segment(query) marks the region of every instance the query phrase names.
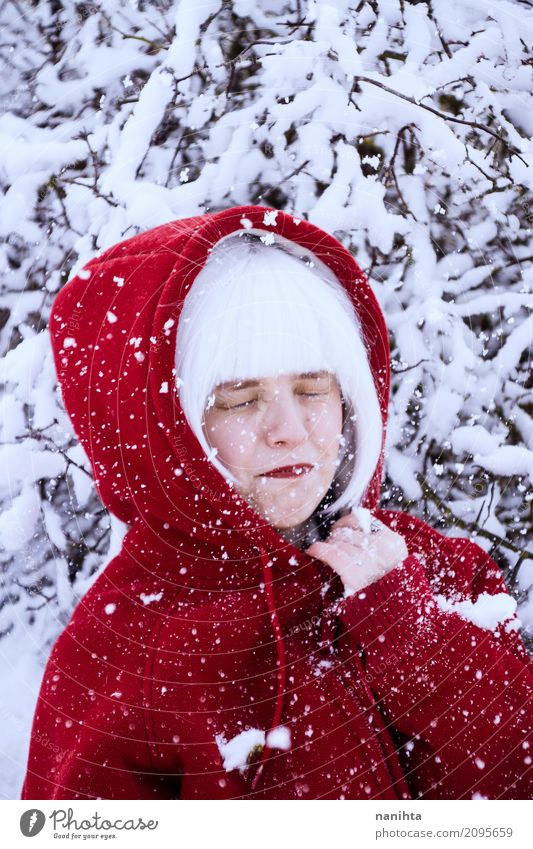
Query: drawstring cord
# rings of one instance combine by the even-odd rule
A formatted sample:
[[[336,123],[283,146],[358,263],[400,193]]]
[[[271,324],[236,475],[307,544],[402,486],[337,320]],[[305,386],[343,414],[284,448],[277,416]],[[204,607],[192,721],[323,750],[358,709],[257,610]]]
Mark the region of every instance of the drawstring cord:
[[[275,638],[278,658],[277,687],[277,693],[275,710],[269,733],[280,725],[283,707],[283,702],[286,685],[286,660],[282,632],[276,608],[272,583],[271,566],[267,551],[261,548],[260,555],[265,582],[265,590]],[[272,749],[266,744],[267,734],[259,765],[251,785],[253,791],[256,787],[265,765],[266,761],[270,755]]]

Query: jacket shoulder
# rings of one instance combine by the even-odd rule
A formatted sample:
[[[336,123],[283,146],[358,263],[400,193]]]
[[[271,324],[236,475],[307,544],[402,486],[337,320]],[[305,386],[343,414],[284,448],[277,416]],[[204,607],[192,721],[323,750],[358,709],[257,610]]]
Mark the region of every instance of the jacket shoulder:
[[[430,581],[433,590],[450,598],[476,600],[481,593],[495,594],[508,591],[505,582],[502,570],[493,558],[477,543],[467,538],[461,537],[447,536],[421,519],[401,511],[391,510],[380,510],[375,513],[392,529],[404,536],[410,554],[415,554],[422,564]]]

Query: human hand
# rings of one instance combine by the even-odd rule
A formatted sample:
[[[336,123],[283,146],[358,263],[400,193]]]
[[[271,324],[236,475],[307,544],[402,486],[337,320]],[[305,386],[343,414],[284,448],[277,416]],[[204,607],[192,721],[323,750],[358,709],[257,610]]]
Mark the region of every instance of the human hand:
[[[408,554],[407,547],[404,538],[373,517],[370,521],[376,530],[364,527],[365,512],[368,516],[370,512],[359,509],[362,515],[360,520],[354,511],[335,522],[331,527],[327,540],[313,543],[305,552],[309,555],[325,562],[339,574],[345,586],[345,596],[361,590],[401,564]]]

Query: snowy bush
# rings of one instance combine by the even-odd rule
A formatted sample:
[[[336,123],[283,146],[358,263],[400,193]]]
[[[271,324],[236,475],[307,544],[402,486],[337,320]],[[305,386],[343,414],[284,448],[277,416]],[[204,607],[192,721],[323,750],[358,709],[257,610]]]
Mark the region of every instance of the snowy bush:
[[[123,238],[172,219],[246,203],[257,203],[297,212],[332,233],[351,250],[370,277],[390,329],[394,373],[382,505],[415,513],[446,533],[473,537],[501,563],[519,602],[524,624],[533,624],[533,601],[526,598],[533,576],[526,538],[532,510],[528,485],[533,465],[529,355],[533,321],[530,315],[533,136],[532,59],[533,13],[526,2],[463,0],[345,2],[341,0],[233,0],[80,3],[36,0],[30,4],[5,1],[0,11],[0,185],[1,345],[3,498],[0,535],[3,582],[1,634],[32,633],[31,652],[45,656],[78,599],[118,547],[124,528],[107,514],[97,499],[84,452],[77,444],[57,393],[46,325],[54,295],[89,258]]]

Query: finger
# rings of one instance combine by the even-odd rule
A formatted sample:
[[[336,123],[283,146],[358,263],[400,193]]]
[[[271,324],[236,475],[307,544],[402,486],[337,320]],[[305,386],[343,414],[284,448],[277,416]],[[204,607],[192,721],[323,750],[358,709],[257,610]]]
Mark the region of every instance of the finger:
[[[314,543],[306,549],[306,553],[311,556],[329,563],[330,560],[334,557],[336,546],[334,543],[328,543],[320,541]]]
[[[345,549],[340,542],[316,542],[307,549],[306,553],[315,558],[322,560],[332,567],[336,571],[341,572],[343,568],[348,565],[348,560],[351,556],[353,563],[353,558],[354,550],[353,546],[349,546],[350,554]]]
[[[305,551],[311,556],[324,561],[342,576],[349,572],[353,572],[354,567],[361,568],[369,562],[367,553],[348,542],[336,541],[329,542],[316,542]]]
[[[368,556],[368,554],[361,546],[356,546],[352,543],[344,540],[338,540],[333,544],[335,549],[335,555],[339,558],[339,562],[343,569],[348,569],[353,572],[354,565],[358,570],[362,569],[366,566],[372,568],[372,563]]]
[[[370,532],[363,527],[355,514],[351,513],[344,516],[335,522],[332,528],[341,527],[351,527],[368,536]],[[372,523],[374,527],[372,532],[373,534],[385,532],[393,532],[383,523],[372,515]]]
[[[377,545],[377,558],[374,552],[361,547],[357,548],[347,542],[338,541],[335,545],[335,554],[340,573],[347,583],[353,588],[357,586],[363,587],[379,578],[404,561],[407,554],[407,549],[404,541],[401,537],[396,541],[388,542],[384,545]]]
[[[346,516],[342,516],[334,522],[335,526],[340,528],[348,526],[352,528],[358,528],[359,530],[363,530],[361,523],[357,517],[354,513],[347,513]]]
[[[327,540],[346,542],[363,550],[369,555],[379,552],[383,545],[383,536],[377,533],[369,534],[348,524],[334,527]]]
[[[363,530],[357,525],[357,520],[354,516],[355,522],[343,520],[349,520],[353,517],[345,516],[332,526],[332,533],[341,528],[353,528],[354,535],[356,531],[360,537],[357,541],[354,537],[354,543],[361,545],[367,550],[373,550],[382,547],[386,541],[392,545],[394,540],[398,545],[405,544],[404,538],[399,534],[380,521],[373,518],[373,521],[378,522],[380,527],[370,533]]]
[[[363,528],[355,515],[350,513],[344,516],[339,519],[333,524],[332,528],[341,527],[351,527],[362,532]]]
[[[341,540],[349,542],[353,544],[361,544],[364,536],[362,531],[360,531],[350,526],[345,525],[333,528],[329,533],[328,540]]]

